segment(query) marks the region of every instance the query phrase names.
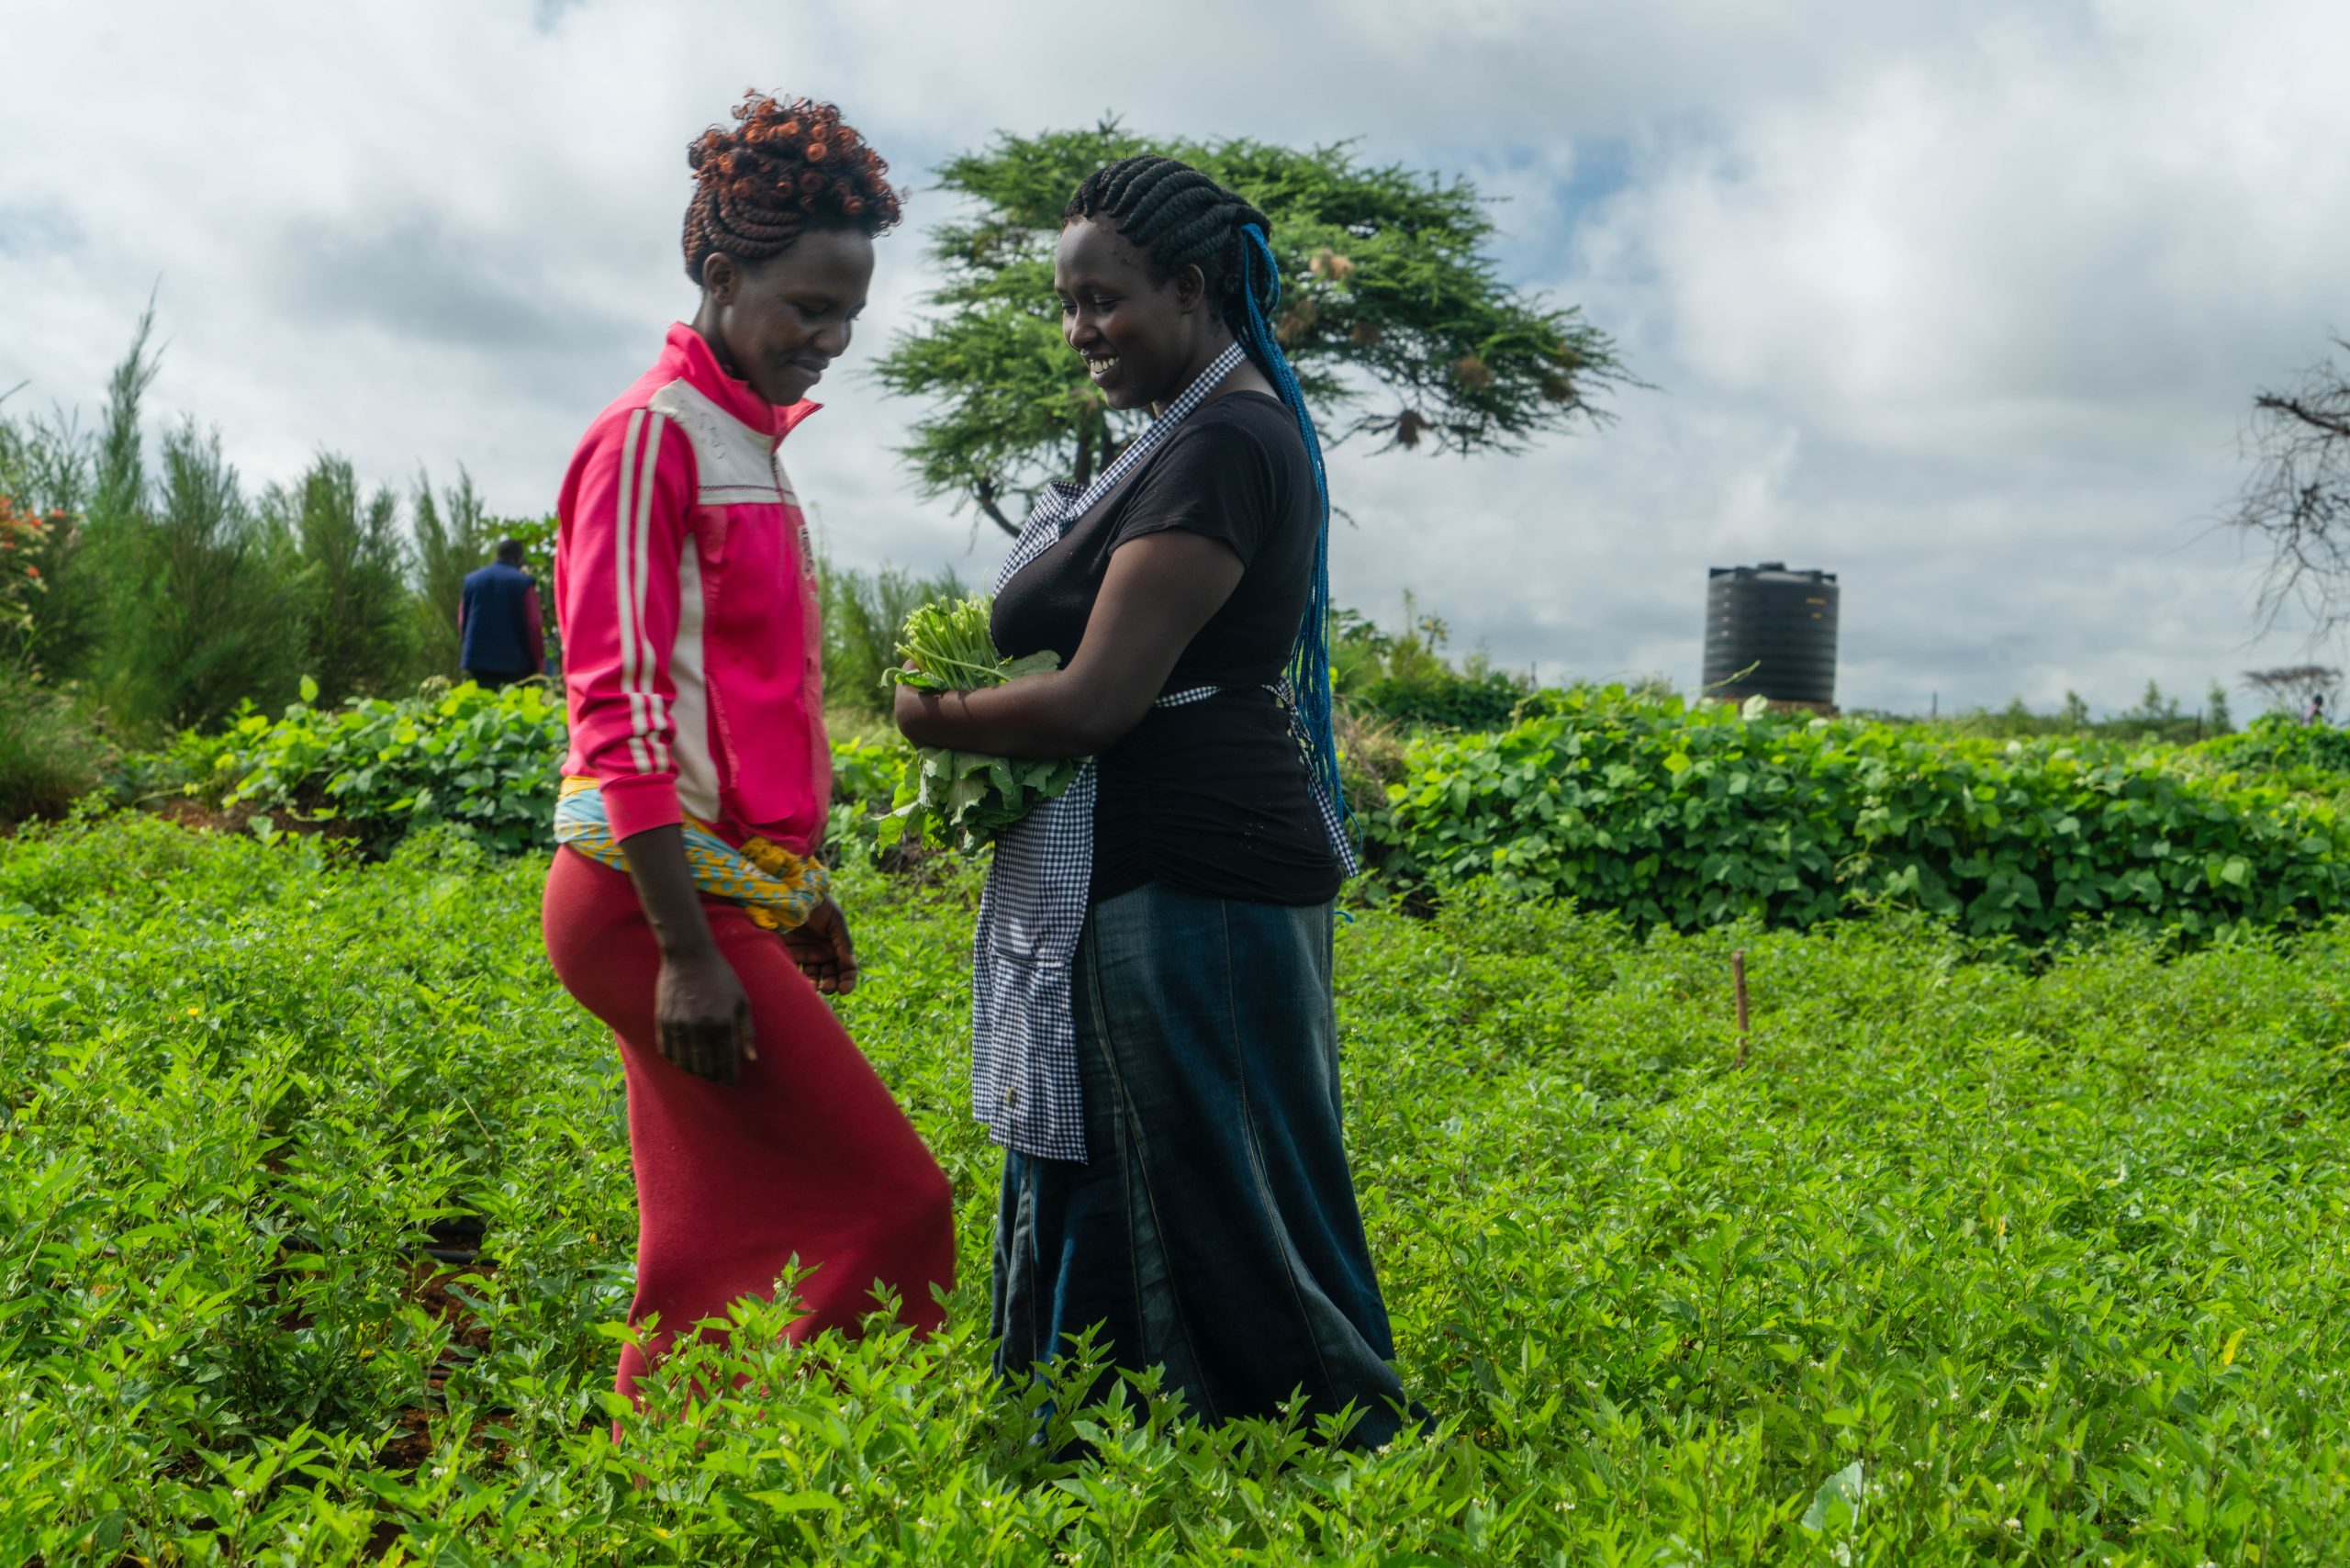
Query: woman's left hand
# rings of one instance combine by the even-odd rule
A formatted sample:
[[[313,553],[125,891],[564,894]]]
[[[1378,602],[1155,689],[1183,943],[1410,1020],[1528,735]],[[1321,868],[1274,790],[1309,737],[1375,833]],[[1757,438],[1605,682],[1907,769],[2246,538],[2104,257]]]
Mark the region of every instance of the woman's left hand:
[[[846,995],[856,988],[859,971],[845,912],[834,898],[827,896],[817,905],[804,923],[781,934],[783,944],[800,970],[822,995]]]
[[[978,690],[932,691],[899,685],[893,713],[901,735],[915,745],[1011,757],[1049,759],[1090,756],[1109,748],[1138,724],[1165,688],[1181,655],[1239,584],[1246,567],[1230,543],[1204,535],[1169,529],[1127,542],[1113,552],[1080,641],[1066,668],[1031,674]]]

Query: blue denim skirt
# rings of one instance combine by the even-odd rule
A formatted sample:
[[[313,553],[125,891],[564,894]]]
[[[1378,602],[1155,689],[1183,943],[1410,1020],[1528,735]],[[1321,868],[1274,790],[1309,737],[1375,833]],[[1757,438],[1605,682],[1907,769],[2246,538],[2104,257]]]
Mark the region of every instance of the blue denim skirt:
[[[1114,1367],[1160,1366],[1195,1419],[1265,1417],[1301,1394],[1308,1418],[1356,1406],[1349,1445],[1384,1443],[1412,1414],[1394,1370],[1392,1333],[1372,1267],[1342,1144],[1339,1071],[1331,991],[1333,913],[1329,906],[1292,907],[1196,896],[1152,883],[1094,906],[1076,954],[1072,990],[1089,1161],[1053,1160],[1007,1151],[994,1253],[993,1315],[1001,1372],[1020,1376],[1062,1351],[1064,1339],[1098,1325]]]

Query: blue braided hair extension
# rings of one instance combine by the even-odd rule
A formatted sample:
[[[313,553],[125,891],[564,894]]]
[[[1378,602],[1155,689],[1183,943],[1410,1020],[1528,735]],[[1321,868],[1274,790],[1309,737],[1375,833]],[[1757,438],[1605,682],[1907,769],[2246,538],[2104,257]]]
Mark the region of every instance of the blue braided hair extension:
[[[1279,305],[1281,291],[1281,272],[1263,227],[1251,221],[1241,229],[1246,242],[1240,292],[1245,307],[1241,346],[1271,381],[1294,417],[1310,460],[1318,505],[1317,533],[1308,605],[1286,671],[1308,743],[1308,760],[1316,780],[1349,826],[1353,819],[1341,785],[1334,727],[1328,632],[1331,615],[1328,566],[1330,508],[1325,465],[1318,437],[1300,386],[1266,318]]]

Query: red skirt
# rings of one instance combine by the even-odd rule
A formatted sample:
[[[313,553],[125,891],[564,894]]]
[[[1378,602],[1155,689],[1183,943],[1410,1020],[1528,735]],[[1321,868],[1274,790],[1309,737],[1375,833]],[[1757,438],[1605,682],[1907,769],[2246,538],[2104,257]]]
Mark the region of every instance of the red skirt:
[[[705,899],[711,928],[749,996],[758,1054],[732,1086],[693,1076],[659,1055],[654,1021],[659,951],[628,875],[559,849],[546,884],[542,919],[548,952],[565,989],[614,1032],[623,1061],[640,1228],[632,1326],[657,1313],[652,1352],[746,1294],[768,1298],[794,1256],[810,1273],[798,1286],[806,1311],[789,1327],[792,1343],[832,1327],[852,1331],[873,1308],[877,1282],[896,1290],[905,1321],[926,1332],[943,1319],[931,1286],[952,1286],[954,1243],[950,1184],[891,1094],[773,933],[755,927],[734,903]],[[632,1345],[623,1349],[615,1387],[627,1397],[649,1363]]]

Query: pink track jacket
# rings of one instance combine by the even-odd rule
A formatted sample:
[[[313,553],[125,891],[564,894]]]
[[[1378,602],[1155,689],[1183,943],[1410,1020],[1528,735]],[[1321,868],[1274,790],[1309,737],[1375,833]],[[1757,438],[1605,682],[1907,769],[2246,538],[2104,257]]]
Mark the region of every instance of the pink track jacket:
[[[807,856],[822,838],[831,790],[831,758],[822,718],[820,622],[813,565],[802,512],[778,459],[781,439],[820,406],[809,401],[778,409],[722,371],[709,347],[691,327],[676,324],[655,365],[593,422],[572,461],[561,492],[554,581],[570,733],[565,774],[598,779],[612,834],[620,839],[693,815],[736,845],[755,834]]]

